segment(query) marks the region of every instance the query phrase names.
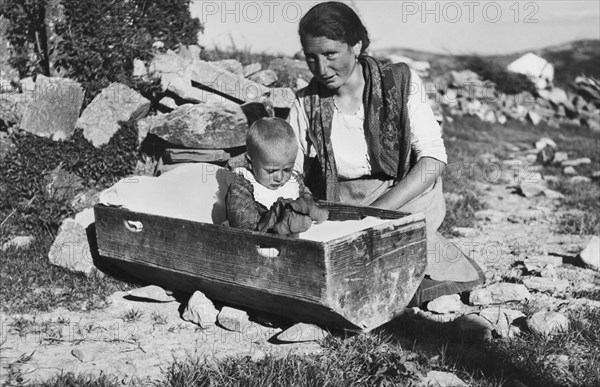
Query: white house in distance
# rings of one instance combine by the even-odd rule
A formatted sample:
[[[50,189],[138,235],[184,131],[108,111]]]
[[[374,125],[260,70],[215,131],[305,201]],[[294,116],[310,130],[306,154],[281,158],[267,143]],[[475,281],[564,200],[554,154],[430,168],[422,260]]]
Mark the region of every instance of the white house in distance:
[[[551,86],[554,76],[554,67],[549,62],[533,53],[527,53],[508,65],[507,69],[512,72],[524,74],[532,80],[538,89],[544,89],[549,86]]]

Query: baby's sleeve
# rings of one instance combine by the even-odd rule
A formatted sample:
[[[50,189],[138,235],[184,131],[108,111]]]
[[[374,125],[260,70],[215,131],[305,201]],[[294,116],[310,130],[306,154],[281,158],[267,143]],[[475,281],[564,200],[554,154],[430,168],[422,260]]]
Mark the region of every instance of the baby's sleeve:
[[[226,197],[226,201],[227,219],[231,227],[241,228],[251,230],[256,230],[258,224],[265,211],[261,207],[254,199],[252,188],[251,184],[246,184],[243,177],[238,176],[234,182],[229,186]]]

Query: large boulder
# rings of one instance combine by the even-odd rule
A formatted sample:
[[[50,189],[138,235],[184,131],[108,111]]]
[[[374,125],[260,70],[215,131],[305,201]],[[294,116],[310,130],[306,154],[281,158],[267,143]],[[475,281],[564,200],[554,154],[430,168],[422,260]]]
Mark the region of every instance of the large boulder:
[[[191,80],[220,94],[226,95],[237,102],[242,102],[257,101],[264,95],[268,93],[269,89],[262,85],[223,69],[209,62],[203,61],[196,61],[191,68],[190,76]]]
[[[242,64],[238,61],[234,59],[224,59],[224,60],[209,62],[216,66],[222,69],[235,74],[239,76],[245,76],[244,73],[244,68]]]
[[[20,125],[21,129],[39,136],[52,138],[54,140],[62,140],[71,136],[74,131],[75,127],[83,101],[84,91],[78,82],[64,78],[51,78],[41,75],[37,75],[33,98],[27,105],[23,114]]]
[[[86,108],[81,116],[76,123],[76,128],[82,129],[84,137],[87,139],[96,147],[107,144],[112,137],[119,129],[119,121],[137,120],[143,117],[148,113],[150,106],[150,101],[145,98],[136,91],[121,83],[112,83],[99,94]]]
[[[288,58],[277,58],[270,61],[268,68],[273,70],[278,74],[280,82],[281,83],[286,86],[292,86],[299,78],[304,80],[307,82],[311,80],[313,76],[308,67],[306,61]]]
[[[245,144],[245,138],[247,130],[247,119],[239,105],[232,103],[206,103],[197,105],[185,104],[167,114],[148,117],[138,121],[138,133],[143,138],[148,132],[162,139],[175,147],[180,147],[202,149],[221,149],[241,146]]]
[[[507,69],[512,72],[523,74],[530,78],[536,85],[540,89],[544,89],[553,81],[554,75],[554,67],[544,59],[532,53],[527,53],[522,56],[508,65]]]

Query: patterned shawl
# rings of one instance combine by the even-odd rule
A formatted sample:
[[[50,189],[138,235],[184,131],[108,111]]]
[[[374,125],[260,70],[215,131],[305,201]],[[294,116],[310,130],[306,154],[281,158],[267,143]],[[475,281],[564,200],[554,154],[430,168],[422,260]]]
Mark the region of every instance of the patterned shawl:
[[[371,57],[359,57],[359,61],[362,65],[365,84],[363,103],[365,110],[364,129],[373,173],[382,173],[397,180],[402,179],[409,171],[411,140],[407,104],[410,92],[410,68],[404,63],[389,65],[383,65]],[[319,167],[314,165],[304,165],[309,187],[317,197],[332,201],[340,201],[337,171],[331,141],[331,126],[334,110],[332,91],[321,85],[314,77],[306,88],[304,104],[309,123],[308,142],[315,147]]]

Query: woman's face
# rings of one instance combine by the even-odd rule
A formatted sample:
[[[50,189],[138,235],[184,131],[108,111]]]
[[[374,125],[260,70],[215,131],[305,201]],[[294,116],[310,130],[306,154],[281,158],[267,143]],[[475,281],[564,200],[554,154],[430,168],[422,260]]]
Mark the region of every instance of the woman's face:
[[[308,35],[303,41],[303,48],[307,64],[310,70],[317,79],[326,87],[331,90],[336,90],[344,85],[353,72],[357,63],[356,58],[360,51],[361,41],[354,46],[350,46],[346,43],[329,39],[325,37],[315,37]]]

